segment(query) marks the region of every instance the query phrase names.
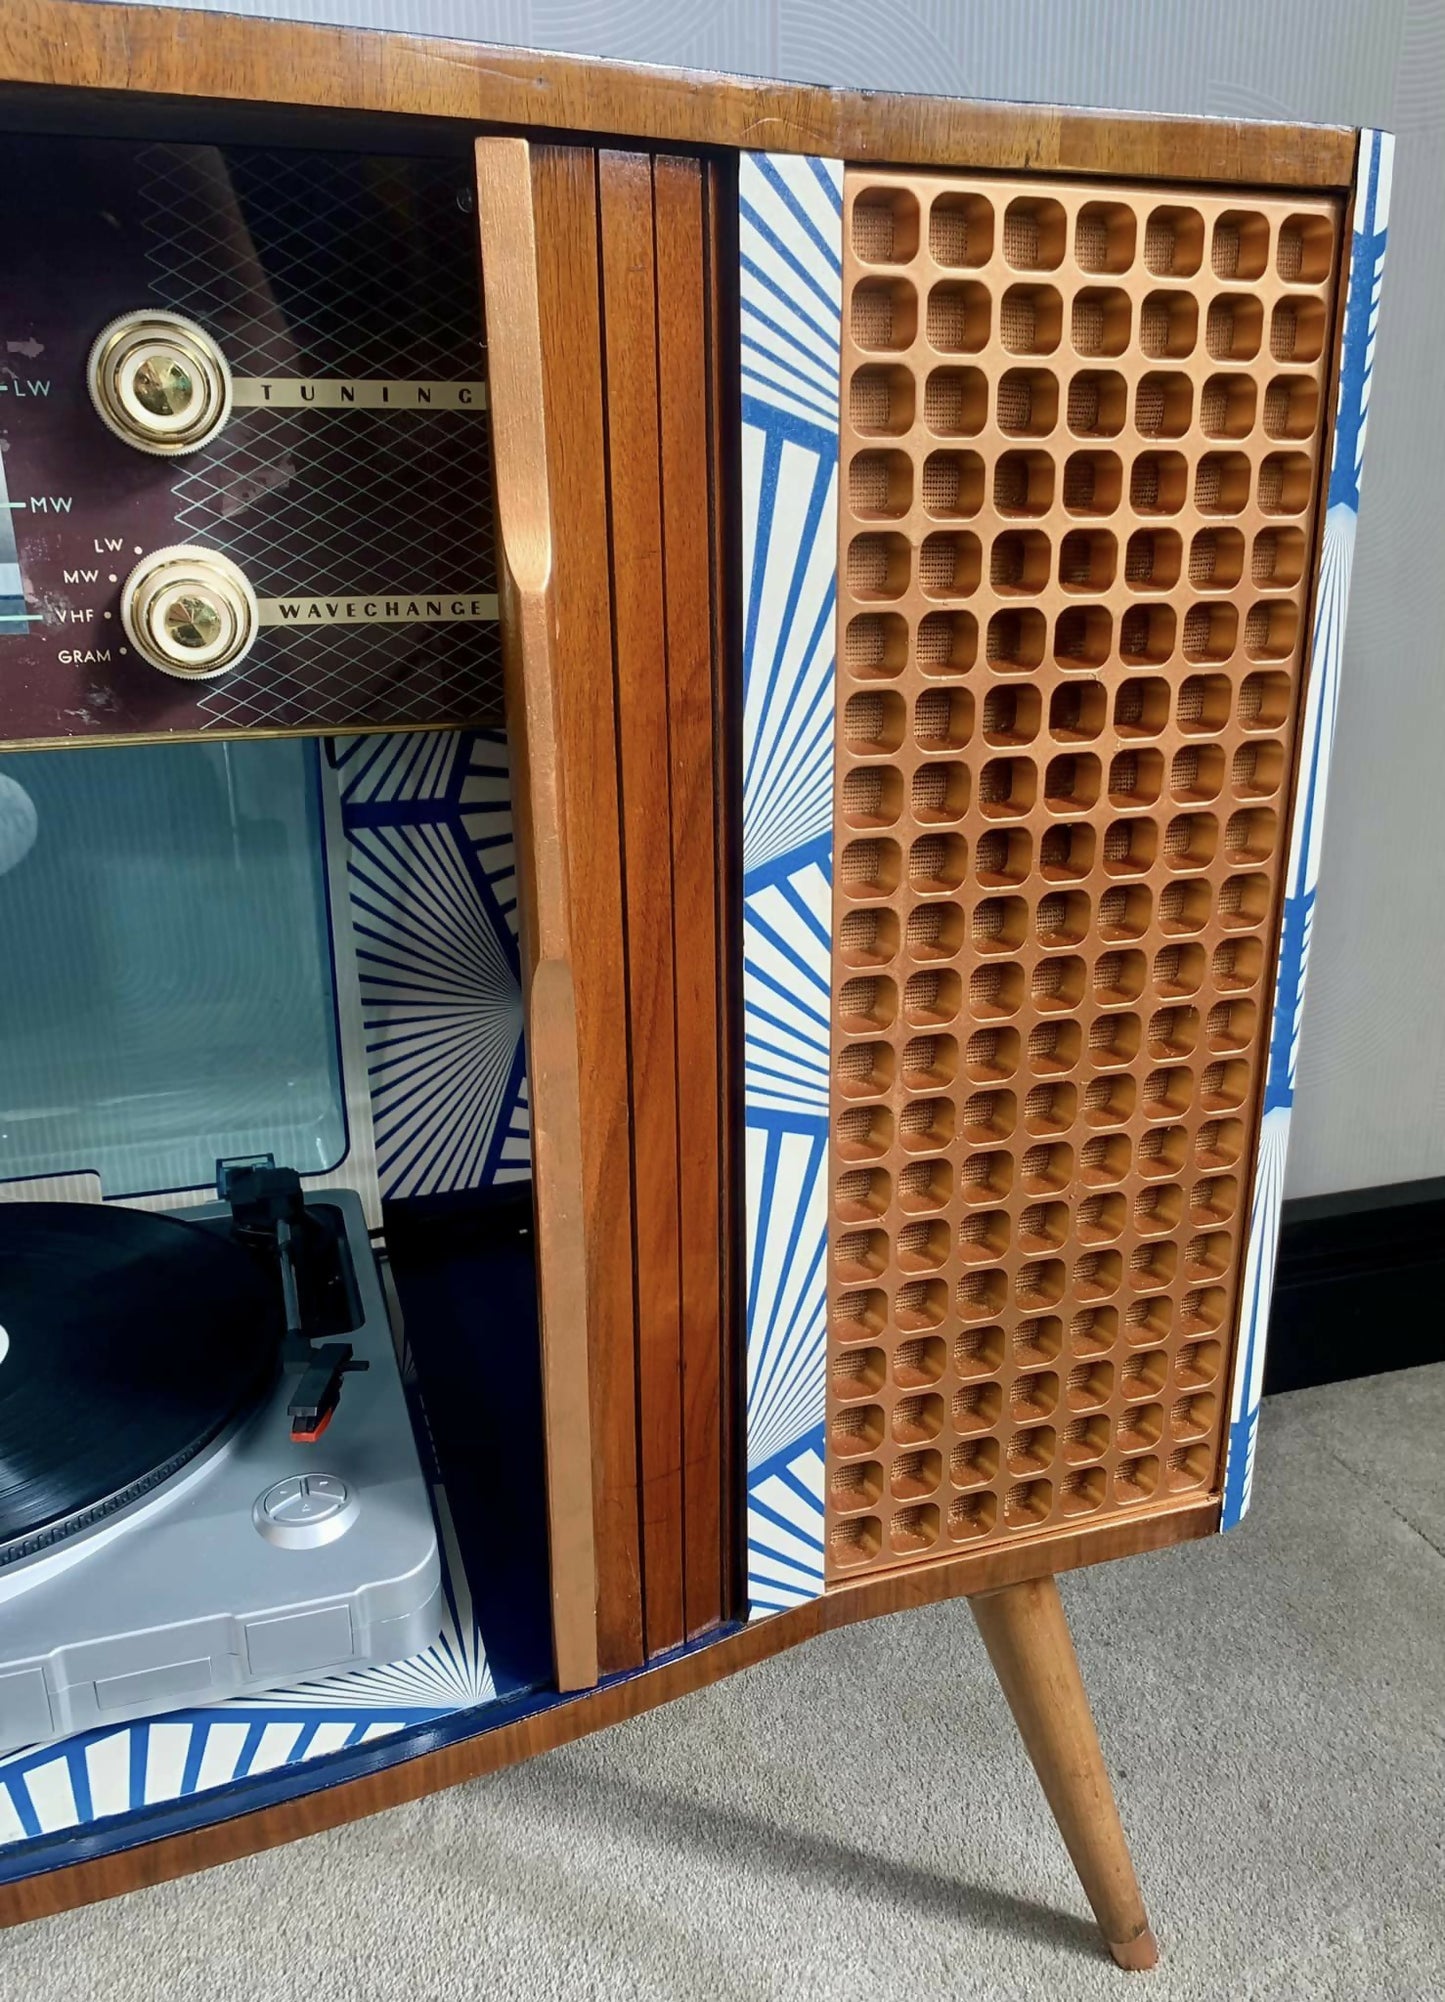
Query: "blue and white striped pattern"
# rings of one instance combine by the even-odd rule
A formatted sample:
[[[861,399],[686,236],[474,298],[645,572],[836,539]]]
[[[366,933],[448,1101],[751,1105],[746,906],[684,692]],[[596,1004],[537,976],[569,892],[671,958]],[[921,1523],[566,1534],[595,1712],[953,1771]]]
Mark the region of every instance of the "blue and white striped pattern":
[[[335,739],[332,748],[350,853],[348,879],[361,988],[381,1193],[388,1198],[432,1195],[530,1178],[530,1144],[517,938],[517,886],[506,743],[500,733],[452,732]]]
[[[1300,772],[1292,827],[1256,1179],[1244,1268],[1240,1333],[1232,1387],[1222,1526],[1229,1529],[1245,1514],[1250,1496],[1306,973],[1323,835],[1325,797],[1338,705],[1364,446],[1387,233],[1394,141],[1387,133],[1365,129],[1360,136],[1353,234],[1347,284],[1340,377],[1309,679],[1300,742]]]
[[[0,1848],[166,1803],[181,1801],[286,1766],[317,1759],[495,1699],[495,1689],[456,1548],[443,1493],[434,1489],[444,1562],[445,1627],[436,1644],[404,1662],[315,1680],[292,1689],[95,1731],[56,1744],[0,1757]],[[196,1821],[212,1819],[212,1812],[201,1806]]]
[[[743,156],[739,174],[744,600],[743,850],[747,1281],[747,1427],[750,1612],[754,1618],[818,1596],[823,1587],[823,1522],[829,1034],[842,180],[838,162],[762,154]]]

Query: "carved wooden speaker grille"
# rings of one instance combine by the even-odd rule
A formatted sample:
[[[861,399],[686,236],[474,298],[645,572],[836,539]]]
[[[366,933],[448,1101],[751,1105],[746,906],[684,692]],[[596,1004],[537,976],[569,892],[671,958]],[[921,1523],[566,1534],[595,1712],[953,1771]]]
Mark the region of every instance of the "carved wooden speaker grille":
[[[1263,1066],[1320,474],[1340,220],[1337,205],[1055,182],[848,173],[846,177],[835,852],[828,1450],[829,1567],[835,1577],[1203,1495],[1217,1484]]]

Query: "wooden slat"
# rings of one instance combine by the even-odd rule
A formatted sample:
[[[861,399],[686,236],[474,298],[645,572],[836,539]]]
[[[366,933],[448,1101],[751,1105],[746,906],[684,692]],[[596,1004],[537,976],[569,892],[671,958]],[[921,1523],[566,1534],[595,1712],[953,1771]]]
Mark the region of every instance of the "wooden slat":
[[[684,1626],[694,1636],[721,1618],[721,1335],[727,1324],[722,1318],[719,1060],[720,1007],[717,920],[717,867],[713,678],[713,493],[721,470],[712,463],[708,371],[712,359],[706,318],[703,167],[697,160],[662,156],[654,164],[659,409],[670,739],[675,972],[678,1049],[679,1208],[680,1212]]]
[[[555,1663],[559,1689],[572,1690],[596,1684],[598,1669],[588,1365],[586,1238],[581,1172],[580,1074],[571,950],[572,904],[564,763],[558,752],[559,696],[554,673],[554,515],[549,500],[544,383],[529,149],[522,139],[480,140],[476,172],[486,314],[493,336],[489,361],[494,400],[492,429],[500,585],[504,606],[504,657],[523,921],[524,1005],[537,1234],[539,1310],[547,1464],[548,1532]]]
[[[613,623],[625,868],[627,1014],[633,1102],[632,1145],[638,1374],[637,1419],[642,1526],[644,1634],[649,1655],[683,1639],[680,1294],[676,1001],[673,962],[669,720],[659,470],[656,286],[651,162],[648,155],[610,151],[598,155],[613,582]]]
[[[742,854],[741,515],[738,503],[736,443],[740,422],[739,328],[737,314],[738,230],[736,163],[713,163],[705,186],[707,285],[708,388],[714,518],[712,545],[713,688],[715,900],[719,981],[718,1090],[719,1140],[721,1577],[724,1617],[742,1617],[746,1610],[745,1468],[744,1210],[742,1127]]]
[[[120,79],[129,91],[260,104],[347,108],[691,144],[811,153],[861,162],[895,162],[1324,189],[1349,186],[1355,142],[1351,128],[1204,118],[1183,118],[840,89],[605,63],[563,55],[404,35],[139,6],[79,4],[79,0],[7,0],[0,12],[0,81],[114,92]]]
[[[621,967],[624,924],[611,629],[600,302],[597,281],[598,218],[595,156],[585,148],[532,148],[540,316],[548,418],[548,466],[558,543],[553,587],[560,755],[566,776],[577,1030],[583,1103],[581,1149],[587,1268],[599,1665],[604,1675],[637,1666],[643,1659],[640,1541],[637,1510],[632,1181],[629,1157],[629,1080]]]

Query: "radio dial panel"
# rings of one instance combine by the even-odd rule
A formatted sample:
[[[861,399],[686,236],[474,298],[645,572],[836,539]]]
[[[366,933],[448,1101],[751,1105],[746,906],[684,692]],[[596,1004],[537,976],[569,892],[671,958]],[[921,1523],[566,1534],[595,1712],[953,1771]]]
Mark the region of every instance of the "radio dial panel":
[[[0,747],[9,750],[78,741],[494,726],[504,717],[487,389],[475,216],[459,204],[459,164],[451,158],[0,133],[0,182],[49,190],[48,204],[0,203],[0,252],[7,316],[0,345]]]

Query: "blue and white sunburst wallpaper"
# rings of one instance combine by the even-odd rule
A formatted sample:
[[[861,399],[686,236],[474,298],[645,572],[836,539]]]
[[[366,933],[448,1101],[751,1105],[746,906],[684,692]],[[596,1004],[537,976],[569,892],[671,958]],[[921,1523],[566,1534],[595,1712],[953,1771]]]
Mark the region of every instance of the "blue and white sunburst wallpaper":
[[[744,617],[743,817],[748,1557],[749,1615],[760,1617],[818,1596],[824,1585],[823,1540],[827,1190],[839,369],[842,275],[842,163],[762,153],[742,156],[739,177]]]
[[[331,746],[347,839],[351,911],[363,1008],[381,1196],[392,1199],[449,1193],[530,1178],[530,1138],[523,1050],[516,869],[506,740],[501,732],[468,731],[337,738]]]
[[[1283,904],[1280,951],[1253,1203],[1246,1248],[1240,1332],[1232,1387],[1222,1528],[1234,1526],[1248,1507],[1252,1479],[1306,974],[1323,836],[1325,799],[1338,706],[1364,447],[1387,237],[1394,148],[1392,135],[1365,129],[1360,136],[1336,416],[1308,685],[1300,742],[1300,765]]]

